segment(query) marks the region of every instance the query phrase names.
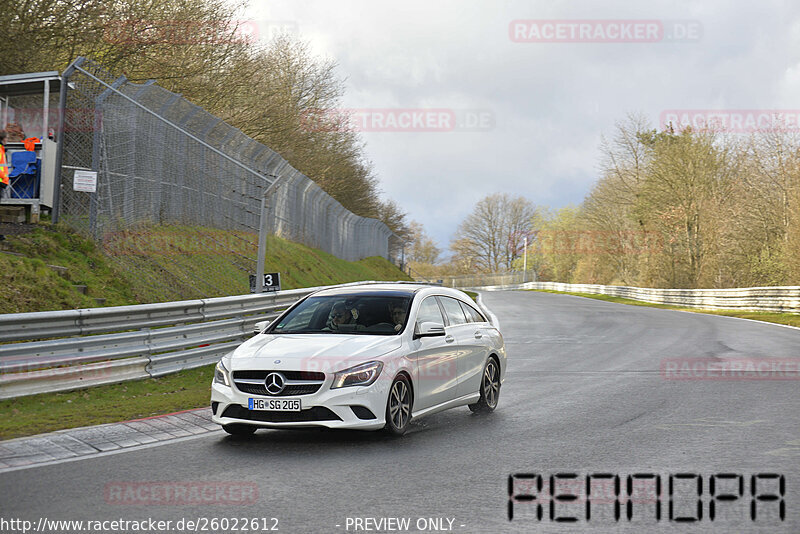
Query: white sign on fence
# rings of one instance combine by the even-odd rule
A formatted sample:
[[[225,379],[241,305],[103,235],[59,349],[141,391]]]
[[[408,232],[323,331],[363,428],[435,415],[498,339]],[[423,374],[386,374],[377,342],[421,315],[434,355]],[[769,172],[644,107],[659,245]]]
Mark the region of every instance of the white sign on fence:
[[[97,186],[97,178],[98,174],[96,171],[76,170],[74,171],[73,190],[75,191],[88,192],[92,193],[96,192]]]

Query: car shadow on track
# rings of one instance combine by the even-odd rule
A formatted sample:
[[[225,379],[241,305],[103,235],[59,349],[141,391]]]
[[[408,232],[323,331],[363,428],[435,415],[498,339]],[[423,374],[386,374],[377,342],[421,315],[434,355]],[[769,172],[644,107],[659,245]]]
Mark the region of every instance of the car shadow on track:
[[[353,445],[381,447],[387,445],[395,448],[399,445],[415,444],[422,445],[431,441],[445,440],[449,442],[457,441],[486,440],[486,434],[501,431],[509,421],[501,410],[488,414],[473,414],[465,410],[458,409],[425,417],[417,421],[412,420],[410,427],[404,436],[397,437],[381,431],[342,430],[321,428],[275,429],[260,429],[252,436],[235,436],[225,435],[218,440],[215,446],[227,450],[263,452],[267,450],[275,451],[286,450],[293,450],[297,447],[312,448],[316,445],[324,445],[327,450],[345,449]]]

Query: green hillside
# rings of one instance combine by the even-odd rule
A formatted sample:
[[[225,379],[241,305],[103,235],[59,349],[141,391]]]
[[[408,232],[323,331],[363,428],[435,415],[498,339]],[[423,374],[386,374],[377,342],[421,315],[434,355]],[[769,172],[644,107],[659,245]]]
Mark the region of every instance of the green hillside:
[[[66,229],[41,225],[21,228],[13,235],[9,235],[0,248],[0,280],[3,296],[0,300],[0,313],[8,313],[120,305],[244,294],[249,292],[248,274],[255,270],[257,236],[253,234],[185,226],[151,227],[104,237],[102,246]],[[366,280],[409,280],[406,275],[386,259],[373,257],[354,262],[345,261],[323,251],[270,236],[267,248],[266,272],[281,272],[282,289],[287,289]]]

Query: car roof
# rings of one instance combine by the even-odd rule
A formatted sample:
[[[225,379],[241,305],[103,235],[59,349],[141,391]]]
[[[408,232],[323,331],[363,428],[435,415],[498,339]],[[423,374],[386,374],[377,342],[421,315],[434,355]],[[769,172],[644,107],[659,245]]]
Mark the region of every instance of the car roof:
[[[426,294],[435,294],[452,296],[463,299],[466,297],[461,291],[445,287],[419,283],[407,282],[405,283],[370,283],[347,285],[323,289],[313,294],[315,296],[365,295],[404,296],[412,296],[417,293],[422,291]]]
[[[347,285],[323,289],[314,293],[314,296],[364,295],[369,294],[391,296],[411,296],[416,292],[421,289],[428,286],[419,284],[379,283],[367,283],[359,284]]]

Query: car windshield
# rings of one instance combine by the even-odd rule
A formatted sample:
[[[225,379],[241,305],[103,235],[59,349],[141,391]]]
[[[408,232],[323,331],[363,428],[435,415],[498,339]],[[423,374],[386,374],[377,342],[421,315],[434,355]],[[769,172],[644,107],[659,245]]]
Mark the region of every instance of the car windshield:
[[[351,294],[347,295],[321,296],[309,297],[294,308],[265,333],[278,334],[300,333],[307,334],[350,334],[373,335],[396,335],[402,332],[407,322],[412,296],[384,295],[368,295]]]

